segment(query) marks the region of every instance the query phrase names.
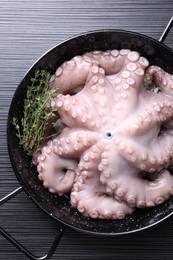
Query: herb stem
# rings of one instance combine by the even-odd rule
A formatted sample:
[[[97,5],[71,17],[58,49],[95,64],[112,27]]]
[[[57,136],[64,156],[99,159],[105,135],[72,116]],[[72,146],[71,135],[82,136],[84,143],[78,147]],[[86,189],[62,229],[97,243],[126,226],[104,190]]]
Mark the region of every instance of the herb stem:
[[[52,136],[52,134],[47,135],[46,131],[49,124],[55,116],[57,111],[53,108],[50,107],[50,103],[55,94],[57,94],[60,88],[56,88],[49,90],[50,75],[47,71],[43,70],[36,70],[34,78],[31,78],[31,85],[27,87],[26,99],[25,97],[24,102],[23,116],[20,122],[18,122],[17,118],[13,118],[12,122],[16,129],[16,134],[19,139],[20,144],[28,155],[32,155],[35,150],[39,151],[41,142],[45,140],[50,136]],[[54,133],[54,125],[52,122],[52,128]]]

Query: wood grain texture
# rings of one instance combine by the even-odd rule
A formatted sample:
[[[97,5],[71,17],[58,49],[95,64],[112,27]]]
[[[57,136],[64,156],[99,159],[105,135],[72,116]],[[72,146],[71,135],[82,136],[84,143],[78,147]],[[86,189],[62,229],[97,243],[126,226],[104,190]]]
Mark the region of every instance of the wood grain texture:
[[[56,0],[0,0],[0,145],[0,198],[7,194],[19,186],[18,182],[13,172],[8,155],[6,139],[6,127],[7,117],[11,99],[17,86],[25,73],[33,63],[47,50],[63,40],[74,35],[82,32],[100,29],[123,29],[141,33],[152,37],[158,40],[168,21],[173,14],[173,0],[147,0],[143,1],[135,0],[105,0],[90,0],[86,1],[80,0],[64,0],[60,1]],[[51,259],[72,260],[84,259],[89,260],[117,259],[119,260],[132,259],[173,260],[173,220],[172,217],[160,225],[150,230],[128,236],[123,236],[111,238],[93,237],[79,233],[67,228],[59,247]],[[42,255],[46,253],[57,229],[57,223],[42,212],[32,203],[24,193],[22,193],[0,208],[0,224],[27,247],[34,251],[38,255]],[[26,259],[26,257],[20,252],[8,243],[4,238],[0,236],[0,259],[5,260]],[[173,48],[173,31],[171,31],[165,43],[171,48]]]

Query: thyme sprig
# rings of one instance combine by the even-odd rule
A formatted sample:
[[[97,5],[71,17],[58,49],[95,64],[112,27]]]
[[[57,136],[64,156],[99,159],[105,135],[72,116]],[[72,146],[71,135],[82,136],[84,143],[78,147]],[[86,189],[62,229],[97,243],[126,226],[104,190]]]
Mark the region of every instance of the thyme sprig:
[[[55,129],[59,132],[60,130],[56,123],[51,119],[56,117],[55,116],[56,109],[50,107],[51,100],[54,96],[59,90],[59,88],[54,88],[49,91],[50,79],[50,73],[44,70],[36,70],[33,78],[31,78],[31,85],[27,87],[26,99],[25,97],[24,102],[23,116],[20,123],[16,117],[13,118],[12,122],[16,129],[16,134],[19,139],[20,144],[28,155],[32,155],[34,151],[38,151],[40,148],[40,144],[44,139],[48,139],[50,136],[45,132],[50,132],[46,130],[51,127]]]

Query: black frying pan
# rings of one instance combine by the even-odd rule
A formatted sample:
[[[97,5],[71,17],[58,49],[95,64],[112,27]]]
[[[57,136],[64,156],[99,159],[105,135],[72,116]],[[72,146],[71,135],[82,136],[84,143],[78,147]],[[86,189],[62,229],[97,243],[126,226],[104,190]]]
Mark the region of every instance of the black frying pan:
[[[59,197],[50,193],[43,187],[41,182],[38,180],[36,168],[31,163],[32,159],[25,154],[19,144],[15,129],[12,123],[12,118],[14,117],[21,118],[23,109],[23,101],[25,97],[28,84],[36,69],[44,69],[52,73],[65,61],[66,61],[77,55],[81,55],[87,52],[96,50],[121,49],[129,49],[139,51],[141,55],[147,58],[151,64],[157,65],[161,67],[166,71],[173,74],[173,51],[162,43],[149,37],[136,33],[118,30],[103,30],[99,31],[89,32],[71,38],[59,44],[42,56],[31,68],[26,74],[17,89],[12,100],[9,112],[7,130],[8,144],[9,154],[14,171],[21,185],[38,206],[46,212],[52,217],[58,221],[77,230],[93,234],[106,235],[118,235],[142,230],[162,221],[173,213],[173,197],[161,205],[153,208],[142,210],[138,209],[131,215],[122,220],[104,220],[88,218],[83,216],[75,209],[71,207],[68,196]],[[163,42],[164,35],[163,34],[162,40]]]

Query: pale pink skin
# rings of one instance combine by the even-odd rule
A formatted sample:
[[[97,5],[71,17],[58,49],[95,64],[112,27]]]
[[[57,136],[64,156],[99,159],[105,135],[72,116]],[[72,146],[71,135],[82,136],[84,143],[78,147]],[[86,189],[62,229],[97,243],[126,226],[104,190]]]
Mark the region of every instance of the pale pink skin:
[[[37,159],[38,178],[43,181],[43,185],[51,192],[61,195],[70,192],[72,206],[76,207],[82,214],[93,218],[120,219],[133,212],[136,207],[150,207],[162,203],[173,194],[173,178],[167,168],[172,163],[173,155],[173,134],[171,123],[173,116],[173,77],[158,67],[154,66],[149,67],[148,61],[136,52],[128,50],[114,50],[104,52],[98,51],[87,53],[82,56],[77,56],[62,65],[51,79],[51,87],[60,86],[60,93],[52,101],[51,106],[57,109],[58,114],[65,127],[59,135],[45,146]],[[158,85],[159,91],[152,85],[153,81]],[[166,128],[160,134],[160,128],[163,124]],[[144,173],[148,175],[148,179],[143,178]]]

